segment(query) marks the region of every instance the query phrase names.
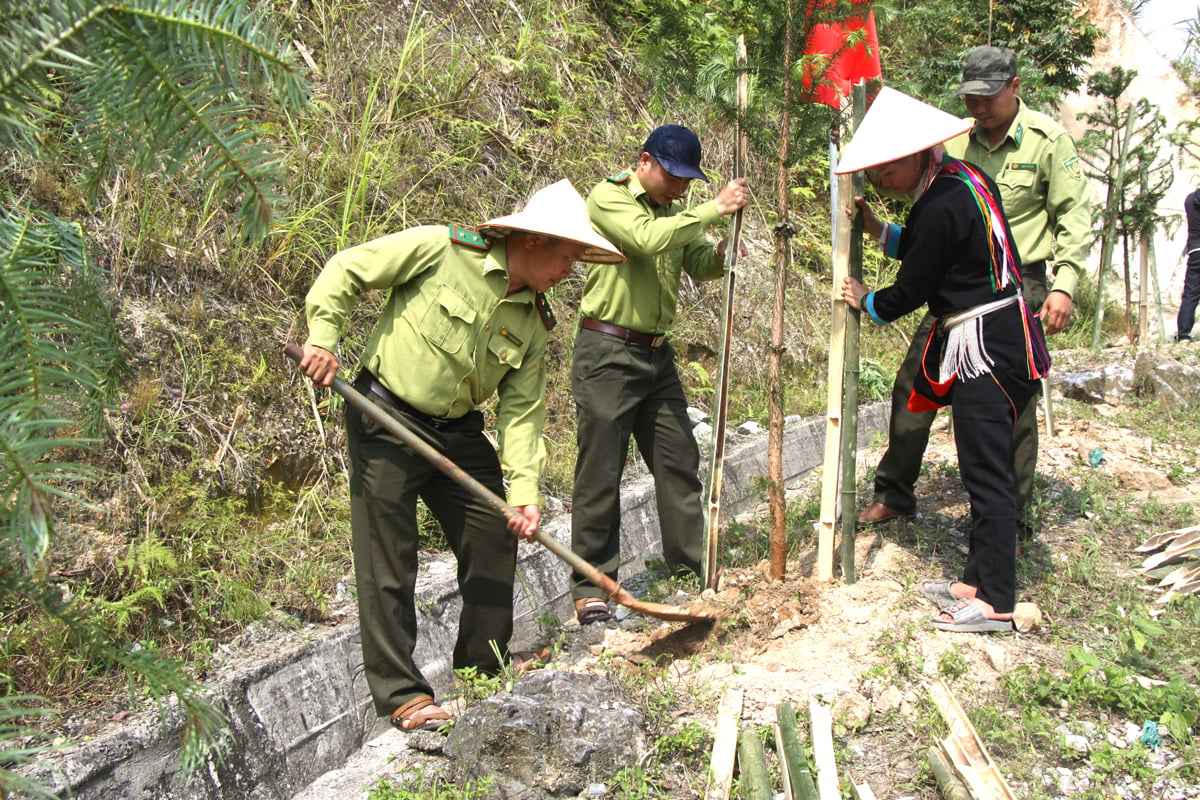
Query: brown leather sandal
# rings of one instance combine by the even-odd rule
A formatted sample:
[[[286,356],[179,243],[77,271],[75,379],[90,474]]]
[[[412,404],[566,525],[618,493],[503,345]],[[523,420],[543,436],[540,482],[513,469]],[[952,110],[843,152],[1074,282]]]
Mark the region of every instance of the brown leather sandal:
[[[430,695],[422,694],[412,699],[395,710],[390,717],[392,724],[401,730],[408,732],[423,730],[437,730],[454,722],[453,718],[445,711],[436,705],[434,699]]]
[[[582,626],[595,622],[604,622],[609,620],[612,616],[607,603],[602,597],[587,597],[575,601],[575,608],[577,619]]]

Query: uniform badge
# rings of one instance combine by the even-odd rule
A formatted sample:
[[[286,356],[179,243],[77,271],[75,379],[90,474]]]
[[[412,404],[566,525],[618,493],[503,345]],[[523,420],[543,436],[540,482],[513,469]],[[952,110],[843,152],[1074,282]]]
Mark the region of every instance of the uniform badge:
[[[1077,155],[1072,155],[1063,162],[1063,168],[1067,175],[1073,179],[1079,180],[1083,177],[1079,159]]]
[[[501,328],[499,334],[516,346],[520,347],[524,345],[524,341],[517,336],[507,328]]]
[[[629,181],[631,177],[631,173],[627,171],[624,171],[608,176],[605,179],[611,182],[619,184],[625,183]]]
[[[484,237],[476,231],[468,228],[464,228],[450,223],[449,227],[449,237],[452,242],[476,249],[485,251],[490,249],[490,245]]]
[[[535,298],[535,303],[539,314],[545,327],[548,331],[553,329],[557,325],[557,321],[552,309],[544,293],[538,292]]]

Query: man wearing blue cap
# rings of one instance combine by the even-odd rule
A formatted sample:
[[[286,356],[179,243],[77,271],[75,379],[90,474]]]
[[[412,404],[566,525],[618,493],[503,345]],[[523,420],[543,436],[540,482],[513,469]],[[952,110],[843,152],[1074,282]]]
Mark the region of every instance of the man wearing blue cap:
[[[593,226],[627,256],[624,263],[591,267],[580,307],[580,326],[575,345],[571,388],[576,403],[578,451],[572,514],[572,549],[580,556],[615,580],[620,559],[620,484],[631,434],[654,478],[664,557],[671,572],[702,570],[704,530],[698,452],[672,347],[666,335],[676,318],[679,289],[683,272],[695,280],[712,280],[724,275],[725,240],[714,246],[703,234],[720,218],[745,206],[750,196],[744,179],[731,180],[713,199],[689,209],[682,201],[692,180],[710,181],[700,168],[701,146],[694,132],[677,124],[655,128],[641,149],[636,169],[609,176],[592,189],[587,203]],[[580,623],[605,621],[611,616],[601,590],[576,573],[572,579],[572,594]]]

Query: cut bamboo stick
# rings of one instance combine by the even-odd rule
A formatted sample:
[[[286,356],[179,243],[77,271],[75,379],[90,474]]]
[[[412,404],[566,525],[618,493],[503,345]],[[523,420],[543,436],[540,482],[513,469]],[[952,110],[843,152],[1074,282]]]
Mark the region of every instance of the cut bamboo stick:
[[[1186,534],[1182,534],[1160,553],[1150,556],[1143,561],[1142,569],[1151,569],[1160,565],[1168,563],[1174,559],[1191,555],[1196,552],[1200,556],[1200,530]]]
[[[851,784],[852,792],[853,795],[856,800],[875,800],[875,796],[869,785],[865,782],[860,784]]]
[[[752,725],[742,725],[738,743],[738,760],[740,779],[740,796],[745,800],[773,800],[773,794],[763,743]]]
[[[1015,800],[1015,796],[1002,775],[989,756],[971,722],[945,683],[939,679],[928,687],[931,696],[949,726],[950,733],[941,743],[943,751],[959,777],[976,800]]]
[[[738,732],[743,703],[743,692],[739,689],[725,688],[718,710],[718,716],[710,765],[708,786],[705,793],[705,800],[728,800],[732,783],[738,740]]]
[[[830,710],[824,706],[815,698],[810,698],[809,706],[812,729],[814,760],[817,771],[817,784],[819,800],[840,800],[840,795],[832,735],[832,716]]]
[[[954,772],[953,768],[942,752],[937,747],[930,747],[926,753],[933,773],[944,800],[972,800],[970,793]]]
[[[790,702],[786,701],[777,706],[777,720],[775,731],[786,800],[818,800],[817,791],[813,780],[812,771],[804,749],[804,744],[797,730],[797,721],[795,712]]]

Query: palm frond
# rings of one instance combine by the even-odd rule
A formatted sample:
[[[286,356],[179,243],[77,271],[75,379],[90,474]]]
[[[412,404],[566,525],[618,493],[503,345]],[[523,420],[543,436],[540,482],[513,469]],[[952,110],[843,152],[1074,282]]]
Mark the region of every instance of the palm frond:
[[[287,111],[301,109],[307,102],[295,55],[242,0],[215,0],[200,3],[181,0],[129,0],[105,3],[68,0],[49,4],[17,0],[8,29],[0,35],[0,141],[35,149],[48,120],[66,111],[76,128],[88,187],[94,195],[122,164],[170,172],[187,172],[216,184],[224,195],[240,199],[239,216],[250,236],[257,238],[268,232],[272,208],[280,201],[278,159],[261,129],[266,107]]]

